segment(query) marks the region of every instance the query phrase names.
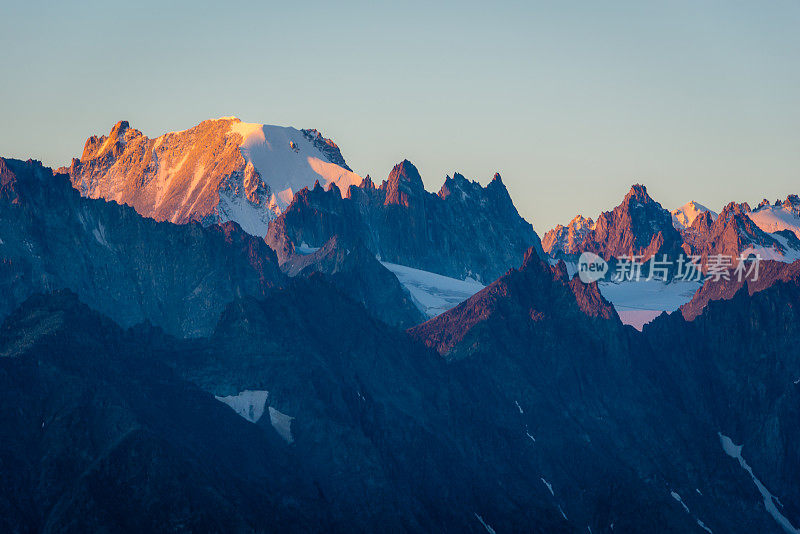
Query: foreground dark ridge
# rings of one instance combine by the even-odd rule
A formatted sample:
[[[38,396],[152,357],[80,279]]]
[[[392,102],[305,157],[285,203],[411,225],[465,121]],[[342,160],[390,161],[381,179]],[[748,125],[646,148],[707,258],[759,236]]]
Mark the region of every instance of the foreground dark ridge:
[[[678,314],[660,319],[642,334],[622,325],[594,287],[566,281],[563,271],[542,265],[531,252],[525,263],[458,308],[412,331],[414,337],[446,354],[445,360],[408,336],[369,317],[363,308],[345,299],[320,276],[298,279],[258,300],[247,296],[228,306],[210,337],[181,342],[147,325],[124,331],[64,294],[30,299],[5,322],[0,335],[0,389],[4,396],[0,459],[13,469],[1,502],[6,525],[79,531],[87,528],[240,531],[276,529],[291,523],[293,530],[485,530],[481,520],[497,531],[598,531],[702,531],[700,524],[719,532],[779,532],[779,525],[766,510],[751,477],[723,449],[718,432],[743,446],[743,455],[760,480],[783,503],[780,512],[795,525],[799,518],[797,435],[799,361],[796,346],[800,292],[795,280],[781,281],[752,295],[742,290],[732,300],[712,302],[707,312],[688,324]],[[253,425],[211,397],[234,395],[245,390],[268,390],[267,407],[289,417],[290,442],[271,423],[272,410]],[[459,330],[464,334],[442,346],[435,333]]]

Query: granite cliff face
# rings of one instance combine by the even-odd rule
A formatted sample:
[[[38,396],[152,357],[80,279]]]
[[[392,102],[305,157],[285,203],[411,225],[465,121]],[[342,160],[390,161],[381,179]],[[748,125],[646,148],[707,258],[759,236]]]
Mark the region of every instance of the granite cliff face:
[[[580,252],[590,251],[606,259],[628,256],[641,256],[641,261],[646,261],[654,255],[676,257],[680,253],[681,237],[673,225],[671,214],[649,196],[644,185],[634,185],[624,199],[622,203],[611,211],[601,213],[593,227],[584,238],[579,247]]]
[[[150,139],[124,121],[118,122],[107,136],[92,136],[87,140],[81,157],[64,170],[69,173],[74,187],[87,197],[111,200],[133,206],[140,214],[158,220],[182,224],[196,220],[208,224],[233,220],[249,233],[264,237],[269,221],[279,214],[291,201],[294,192],[319,180],[326,184],[335,183],[342,187],[361,182],[361,178],[350,170],[336,145],[316,131],[246,123],[234,117],[205,121],[190,129]]]
[[[175,225],[141,217],[132,208],[111,202],[82,198],[71,186],[67,175],[57,174],[35,161],[25,162],[0,158],[0,292],[3,296],[0,315],[5,316],[34,292],[67,288],[76,292],[83,301],[125,326],[147,320],[178,336],[194,336],[209,333],[225,305],[237,295],[263,295],[265,290],[285,280],[274,253],[262,240],[248,235],[232,223],[205,229],[200,224]]]
[[[532,246],[543,255],[539,239],[532,227],[519,216],[498,174],[486,188],[467,180],[459,174],[447,179],[437,195],[426,192],[418,171],[409,161],[403,161],[394,168],[387,179],[377,188],[368,177],[358,187],[352,186],[343,193],[333,185],[326,190],[319,186],[298,193],[289,208],[270,224],[266,240],[277,252],[282,262],[288,259],[296,248],[302,246],[320,247],[334,235],[359,241],[382,260],[461,279],[472,277],[484,282],[491,281],[522,260],[525,251]]]
[[[585,237],[595,226],[591,218],[586,218],[581,215],[578,215],[569,222],[567,226],[558,225],[553,229],[549,230],[542,239],[542,245],[545,252],[553,257],[557,257],[563,255],[570,255],[581,254],[580,246]]]

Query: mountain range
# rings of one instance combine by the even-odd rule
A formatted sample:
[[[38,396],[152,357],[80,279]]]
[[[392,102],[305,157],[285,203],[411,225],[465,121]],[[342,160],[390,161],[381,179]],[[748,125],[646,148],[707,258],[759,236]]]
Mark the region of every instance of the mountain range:
[[[796,195],[791,195],[784,201],[777,200],[772,206],[766,200],[754,211],[746,204],[729,203],[719,215],[693,200],[671,213],[649,196],[644,186],[635,184],[617,207],[599,215],[596,222],[578,215],[565,227],[560,225],[546,233],[543,239],[544,251],[554,258],[574,261],[582,252],[592,252],[607,260],[636,257],[641,263],[655,257],[701,256],[703,268],[707,266],[708,256],[723,255],[733,258],[734,265],[742,255],[757,254],[766,259],[791,263],[800,258],[800,202]]]
[[[518,213],[499,174],[484,186],[455,172],[435,194],[425,190],[420,172],[406,159],[379,185],[350,171],[338,146],[317,131],[252,124],[225,117],[150,139],[121,120],[107,136],[88,138],[81,158],[54,172],[37,162],[0,158],[0,398],[0,473],[0,530],[11,532],[317,532],[321,531],[596,532],[797,532],[800,525],[800,425],[800,316],[800,202],[796,196],[756,207],[731,202],[718,214],[693,201],[671,213],[635,184],[619,205],[591,219],[581,216],[540,236]],[[705,272],[716,255],[761,255],[759,276],[618,283],[605,279],[585,284],[575,273],[578,257],[586,251],[615,264],[625,257],[651,258],[697,256]]]

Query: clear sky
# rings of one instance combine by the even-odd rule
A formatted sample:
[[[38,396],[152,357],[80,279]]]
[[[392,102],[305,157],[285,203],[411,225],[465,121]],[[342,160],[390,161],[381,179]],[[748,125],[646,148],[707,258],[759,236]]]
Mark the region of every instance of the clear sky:
[[[445,175],[457,171],[484,184],[499,170],[521,212],[540,233],[581,213],[593,217],[617,204],[632,183],[641,182],[668,209],[693,199],[716,209],[731,200],[755,202],[765,196],[772,200],[800,189],[800,1],[540,2],[463,2],[433,5],[428,2],[361,3],[300,1],[268,2],[80,2],[45,3],[0,0],[0,155],[36,159],[57,167],[80,155],[86,137],[106,133],[121,118],[150,136],[187,128],[205,119],[234,114],[245,121],[316,128],[338,143],[353,170],[383,180],[395,163],[406,157],[418,165],[429,190],[438,191]]]

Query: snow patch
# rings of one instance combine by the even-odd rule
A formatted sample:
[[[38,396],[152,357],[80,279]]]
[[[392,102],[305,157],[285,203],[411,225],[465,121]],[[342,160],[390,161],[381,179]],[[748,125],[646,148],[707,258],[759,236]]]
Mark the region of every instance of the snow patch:
[[[260,237],[266,236],[269,222],[276,217],[274,211],[252,203],[242,196],[231,195],[226,192],[220,192],[220,199],[217,209],[220,222],[233,221],[239,224],[244,231],[249,234]]]
[[[273,407],[269,407],[270,422],[279,435],[289,444],[293,443],[294,439],[291,430],[291,423],[294,418],[282,413]]]
[[[236,395],[222,397],[218,396],[214,397],[219,401],[231,407],[236,413],[250,422],[255,423],[260,419],[264,412],[266,403],[268,396],[268,391],[262,390],[245,390]]]
[[[96,241],[103,246],[110,249],[111,248],[109,244],[106,239],[104,226],[102,222],[98,222],[98,227],[95,229],[93,229],[93,235]]]
[[[251,423],[257,423],[268,408],[270,423],[277,432],[286,442],[290,444],[294,441],[291,429],[291,423],[294,418],[283,413],[272,407],[267,407],[266,404],[269,396],[269,392],[265,390],[245,390],[236,395],[228,396],[215,396],[216,399],[232,408],[236,413]]]
[[[483,526],[489,534],[496,534],[495,530],[489,525],[485,522],[481,516],[476,513],[474,513],[475,516]]]
[[[395,274],[399,281],[410,294],[417,307],[430,318],[434,317],[456,306],[484,288],[482,284],[473,279],[460,280],[413,268],[381,261],[383,266]]]
[[[684,502],[681,497],[677,492],[673,491],[671,491],[671,495],[673,499],[674,499],[679,503],[680,503],[683,508],[687,514],[691,513],[688,507]]]
[[[713,531],[708,527],[704,524],[704,522],[698,519],[697,518],[696,522],[702,529],[706,531],[710,534],[713,534]]]
[[[297,254],[306,255],[311,254],[319,250],[321,247],[314,247],[308,246],[306,242],[302,242],[302,244],[294,248]]]
[[[723,449],[727,455],[738,460],[741,467],[749,474],[760,493],[761,493],[766,510],[785,531],[791,534],[800,534],[800,529],[795,528],[790,522],[778,509],[775,504],[777,500],[768,490],[754,474],[752,469],[747,463],[742,455],[743,445],[735,445],[731,438],[718,432],[718,434]]]

